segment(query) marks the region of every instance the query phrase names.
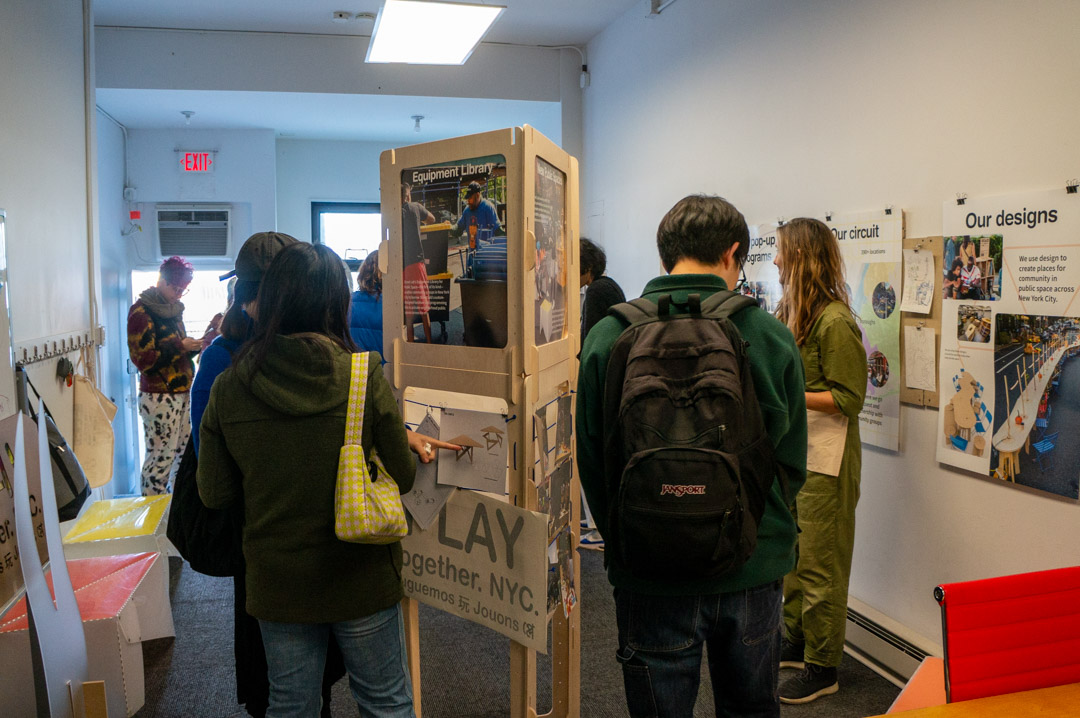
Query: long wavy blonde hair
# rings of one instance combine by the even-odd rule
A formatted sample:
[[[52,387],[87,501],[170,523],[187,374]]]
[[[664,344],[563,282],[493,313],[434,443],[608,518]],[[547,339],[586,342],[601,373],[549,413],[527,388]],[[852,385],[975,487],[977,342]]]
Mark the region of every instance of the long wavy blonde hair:
[[[810,218],[797,218],[778,227],[778,251],[780,259],[780,281],[784,288],[783,296],[777,308],[776,317],[790,328],[799,346],[804,344],[814,323],[828,304],[835,301],[843,303],[851,312],[849,291],[845,283],[844,268],[837,241],[831,230],[821,221]]]

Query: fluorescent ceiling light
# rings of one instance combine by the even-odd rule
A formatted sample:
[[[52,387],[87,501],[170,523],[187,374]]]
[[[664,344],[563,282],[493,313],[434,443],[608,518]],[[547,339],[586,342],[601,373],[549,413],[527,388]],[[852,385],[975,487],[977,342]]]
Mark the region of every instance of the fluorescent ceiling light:
[[[506,8],[501,6],[479,5],[419,0],[386,0],[377,17],[365,61],[371,63],[397,63],[443,65],[460,65],[464,63],[492,25]]]

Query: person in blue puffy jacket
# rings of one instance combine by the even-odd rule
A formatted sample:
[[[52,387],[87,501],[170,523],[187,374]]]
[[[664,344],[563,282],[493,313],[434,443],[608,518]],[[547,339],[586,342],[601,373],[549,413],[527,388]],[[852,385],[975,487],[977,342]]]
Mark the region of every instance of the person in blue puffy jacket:
[[[377,352],[382,356],[383,342],[383,331],[382,274],[378,267],[378,250],[370,253],[362,264],[357,274],[357,290],[353,293],[351,303],[350,332],[353,339],[361,351]]]

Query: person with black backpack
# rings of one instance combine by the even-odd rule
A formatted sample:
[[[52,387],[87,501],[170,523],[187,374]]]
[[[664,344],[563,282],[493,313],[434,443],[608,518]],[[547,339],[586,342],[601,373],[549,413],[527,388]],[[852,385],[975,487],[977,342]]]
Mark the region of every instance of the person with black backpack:
[[[702,650],[707,645],[716,713],[727,716],[780,716],[777,694],[780,648],[781,580],[796,564],[796,524],[788,505],[805,480],[807,432],[802,362],[790,330],[759,308],[754,300],[732,292],[749,247],[749,230],[741,213],[725,199],[695,194],[679,201],[660,222],[656,241],[666,275],[649,281],[641,298],[617,306],[588,333],[582,350],[577,399],[578,463],[581,483],[606,544],[605,562],[614,593],[619,636],[616,658],[622,665],[630,716],[692,716],[700,681]]]

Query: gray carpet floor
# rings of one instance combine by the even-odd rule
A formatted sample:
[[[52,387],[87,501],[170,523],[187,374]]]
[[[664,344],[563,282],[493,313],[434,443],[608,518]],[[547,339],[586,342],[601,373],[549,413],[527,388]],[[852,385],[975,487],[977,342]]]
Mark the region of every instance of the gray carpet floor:
[[[232,580],[209,578],[196,573],[178,559],[171,560],[171,589],[177,638],[144,643],[146,701],[137,718],[228,718],[248,715],[235,702],[232,644]],[[421,665],[423,714],[427,718],[502,718],[509,715],[509,641],[498,633],[421,605]],[[581,717],[586,718],[626,717],[621,671],[615,659],[616,639],[614,604],[599,551],[581,552],[582,582],[579,607],[582,612],[581,667]],[[884,713],[899,692],[896,687],[846,654],[839,670],[840,692],[803,706],[783,706],[782,718],[857,718]],[[348,692],[347,681],[341,680],[334,688],[332,707],[334,718],[355,718],[359,713]],[[550,711],[551,666],[544,656],[538,656],[538,714]],[[694,714],[695,718],[714,717],[708,674],[703,672],[702,684]]]

